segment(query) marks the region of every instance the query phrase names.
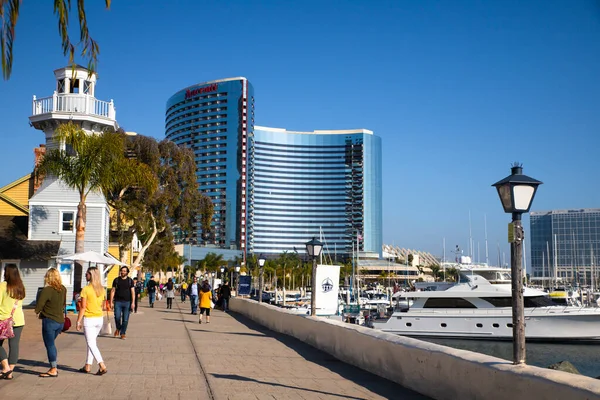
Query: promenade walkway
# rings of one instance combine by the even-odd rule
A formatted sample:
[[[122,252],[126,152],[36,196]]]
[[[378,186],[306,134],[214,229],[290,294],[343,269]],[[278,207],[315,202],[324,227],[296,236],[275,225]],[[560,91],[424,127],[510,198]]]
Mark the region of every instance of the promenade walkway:
[[[239,315],[214,310],[210,324],[198,324],[197,316],[190,315],[189,304],[176,302],[173,310],[166,310],[164,300],[151,309],[144,303],[137,314],[132,314],[126,340],[106,337],[99,338],[99,346],[109,371],[105,376],[88,375],[77,372],[85,361],[86,347],[83,335],[73,330],[59,336],[57,343],[59,354],[59,377],[42,379],[36,375],[47,370],[46,353],[41,338],[41,324],[31,310],[26,310],[26,326],[22,337],[20,360],[12,381],[0,380],[0,398],[13,400],[22,399],[74,399],[79,398],[102,399],[324,399],[425,399],[425,397],[386,380],[346,364],[295,339],[270,331]]]

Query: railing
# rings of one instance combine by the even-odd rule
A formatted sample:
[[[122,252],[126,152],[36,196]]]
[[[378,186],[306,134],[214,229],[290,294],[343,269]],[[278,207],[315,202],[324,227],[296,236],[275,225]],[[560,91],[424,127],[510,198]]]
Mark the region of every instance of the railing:
[[[32,115],[38,115],[55,112],[62,112],[83,114],[101,116],[113,120],[115,119],[115,109],[113,101],[108,102],[99,100],[89,95],[71,94],[59,94],[55,91],[53,96],[39,99],[33,96],[33,104]]]

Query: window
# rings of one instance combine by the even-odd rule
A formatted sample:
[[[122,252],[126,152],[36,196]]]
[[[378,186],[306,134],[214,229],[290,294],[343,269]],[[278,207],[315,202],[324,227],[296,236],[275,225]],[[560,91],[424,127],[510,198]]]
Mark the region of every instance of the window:
[[[463,298],[429,298],[426,302],[423,308],[476,308],[476,306],[471,303]]]
[[[60,79],[59,81],[58,79],[58,85],[57,89],[58,93],[64,93],[65,89],[65,83],[64,79]]]
[[[86,80],[87,81],[84,81],[83,89],[83,93],[86,94],[90,94],[91,84],[91,82]]]
[[[488,298],[483,298],[481,299],[491,304],[495,307],[512,307],[512,298],[510,297],[486,297]]]
[[[60,214],[60,232],[63,233],[72,233],[74,232],[75,222],[75,212],[73,211],[61,211]]]

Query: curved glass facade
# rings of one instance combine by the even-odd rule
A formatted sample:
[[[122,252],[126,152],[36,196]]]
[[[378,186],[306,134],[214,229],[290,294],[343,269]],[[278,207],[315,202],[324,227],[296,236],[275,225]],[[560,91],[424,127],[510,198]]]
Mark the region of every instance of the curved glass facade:
[[[369,130],[295,132],[272,128],[256,127],[250,137],[248,182],[250,188],[248,200],[248,251],[256,254],[275,255],[284,251],[305,253],[305,243],[314,236],[324,238],[324,249],[330,256],[347,257],[351,255],[358,236],[361,251],[381,254],[382,244],[382,219],[381,140]]]
[[[180,90],[167,101],[165,119],[165,132],[166,138],[176,143],[193,149],[196,159],[198,183],[202,192],[210,198],[215,206],[215,211],[210,235],[204,235],[201,241],[200,228],[196,229],[196,236],[199,242],[230,248],[245,250],[246,228],[246,185],[247,143],[248,135],[252,134],[254,121],[254,94],[252,86],[245,78],[239,77],[201,83]]]

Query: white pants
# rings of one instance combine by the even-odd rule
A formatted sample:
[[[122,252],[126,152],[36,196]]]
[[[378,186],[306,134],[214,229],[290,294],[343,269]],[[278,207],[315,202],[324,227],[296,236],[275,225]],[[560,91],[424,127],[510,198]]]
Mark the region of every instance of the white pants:
[[[101,354],[97,346],[97,338],[102,328],[104,319],[103,317],[84,317],[83,319],[84,335],[86,340],[87,346],[87,359],[86,364],[91,365],[95,357],[97,363],[102,363],[103,361]]]

